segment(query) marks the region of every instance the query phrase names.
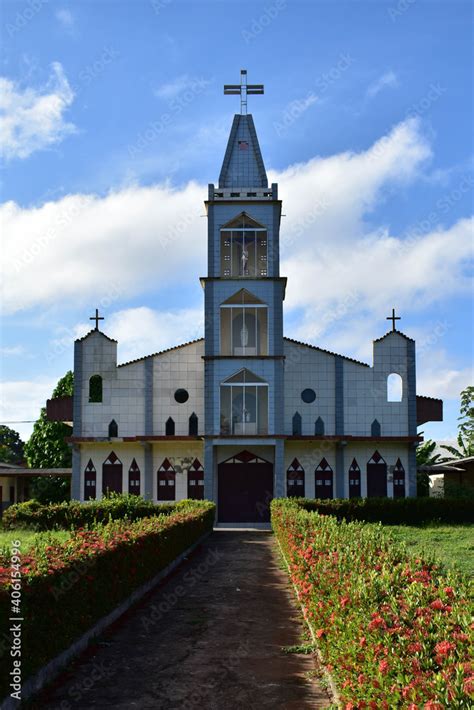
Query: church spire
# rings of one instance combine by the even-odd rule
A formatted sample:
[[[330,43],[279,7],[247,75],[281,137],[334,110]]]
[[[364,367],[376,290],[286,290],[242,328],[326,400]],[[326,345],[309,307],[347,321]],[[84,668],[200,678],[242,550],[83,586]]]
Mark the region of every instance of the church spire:
[[[268,188],[268,181],[253,120],[252,114],[247,114],[247,96],[253,94],[264,94],[264,86],[260,84],[247,84],[247,70],[241,70],[241,85],[224,85],[224,94],[239,94],[241,99],[241,113],[235,114],[219,179],[219,188]]]

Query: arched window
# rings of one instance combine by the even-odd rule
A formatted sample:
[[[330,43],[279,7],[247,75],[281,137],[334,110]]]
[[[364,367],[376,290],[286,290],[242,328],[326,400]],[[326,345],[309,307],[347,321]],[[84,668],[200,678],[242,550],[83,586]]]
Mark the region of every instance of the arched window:
[[[304,470],[296,457],[287,469],[287,497],[304,497],[305,493],[305,475]]]
[[[221,355],[245,356],[264,355],[268,354],[267,333],[267,313],[268,309],[265,303],[245,289],[242,289],[222,303],[220,309]]]
[[[318,436],[324,436],[325,432],[325,425],[323,419],[320,417],[318,417],[315,422],[315,435]]]
[[[84,500],[91,500],[96,498],[96,470],[91,459],[89,461],[85,469],[84,474]]]
[[[118,427],[117,423],[114,419],[109,423],[108,430],[108,434],[109,438],[114,438],[118,437]]]
[[[220,391],[221,399],[220,417],[222,434],[242,435],[247,434],[254,435],[268,433],[268,384],[261,378],[244,368],[221,383]]]
[[[301,436],[302,434],[302,420],[301,416],[298,411],[293,415],[292,422],[292,434],[295,436]]]
[[[315,498],[322,499],[331,499],[333,496],[333,471],[326,459],[324,457],[315,470]]]
[[[378,420],[376,419],[375,418],[371,425],[371,436],[373,437],[377,437],[381,436],[381,426]]]
[[[401,402],[403,394],[403,381],[401,376],[397,373],[393,373],[388,376],[387,381],[387,402]]]
[[[165,425],[165,434],[168,436],[174,436],[175,434],[175,424],[174,420],[170,417],[169,417]]]
[[[129,477],[128,484],[128,491],[130,495],[140,495],[140,470],[136,461],[134,458],[129,469],[128,476]]]
[[[112,451],[102,466],[102,490],[103,494],[114,493],[122,493],[122,478],[123,468],[122,463],[113,451]]]
[[[198,434],[198,418],[197,416],[194,412],[190,415],[189,420],[189,435],[192,436],[197,436]]]
[[[168,459],[166,458],[158,470],[157,475],[157,499],[161,501],[174,501],[176,496],[175,495],[176,484],[175,480],[176,476],[175,471]]]
[[[102,377],[97,374],[90,377],[89,382],[89,403],[101,403],[103,399],[103,386]]]
[[[267,231],[265,226],[259,223],[243,211],[239,216],[223,226],[221,230],[221,276],[229,278],[261,277],[268,275],[267,258]]]
[[[367,464],[367,497],[387,497],[387,464],[378,451],[375,451],[373,455]]]
[[[199,460],[195,459],[188,471],[188,489],[187,496],[189,499],[204,500],[204,470]]]
[[[349,469],[348,475],[349,477],[349,498],[357,498],[361,496],[361,473],[360,468],[355,458],[354,458]]]
[[[400,458],[398,458],[395,466],[393,472],[393,492],[394,498],[404,498],[406,494],[405,489],[405,470],[401,462]]]

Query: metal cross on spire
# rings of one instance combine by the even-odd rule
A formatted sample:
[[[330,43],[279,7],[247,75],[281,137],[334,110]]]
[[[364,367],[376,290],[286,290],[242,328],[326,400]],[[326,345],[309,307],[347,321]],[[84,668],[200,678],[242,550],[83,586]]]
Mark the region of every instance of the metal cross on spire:
[[[247,69],[241,69],[241,81],[240,85],[235,84],[231,85],[224,85],[224,94],[229,95],[235,95],[240,94],[241,108],[240,113],[244,115],[247,114],[247,96],[255,94],[264,94],[264,84],[252,84],[254,85],[247,84]]]
[[[95,330],[99,330],[99,322],[100,320],[104,320],[104,317],[101,317],[100,318],[98,309],[96,307],[95,312],[95,316],[90,317],[89,319],[91,320],[95,320]]]
[[[396,309],[392,308],[392,315],[386,318],[387,320],[391,320],[392,322],[392,331],[396,331],[396,326],[395,321],[399,320],[402,318],[395,315],[395,310]]]

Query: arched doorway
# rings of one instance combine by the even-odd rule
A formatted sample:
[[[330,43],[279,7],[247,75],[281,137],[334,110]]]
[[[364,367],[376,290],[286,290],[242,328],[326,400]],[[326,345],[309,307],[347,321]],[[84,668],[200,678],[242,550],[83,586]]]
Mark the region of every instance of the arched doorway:
[[[387,464],[378,451],[375,451],[373,455],[367,464],[367,497],[387,497]]]
[[[102,490],[103,494],[115,492],[118,493],[122,493],[122,477],[123,467],[121,462],[114,452],[111,452],[109,456],[102,466]]]
[[[273,464],[266,460],[248,451],[243,451],[218,464],[218,522],[249,522],[253,523],[270,521],[270,503],[273,496]]]

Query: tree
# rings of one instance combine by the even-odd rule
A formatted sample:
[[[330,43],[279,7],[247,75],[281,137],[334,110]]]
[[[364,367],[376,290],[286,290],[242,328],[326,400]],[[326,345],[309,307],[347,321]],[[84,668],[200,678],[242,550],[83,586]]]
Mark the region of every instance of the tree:
[[[26,458],[30,468],[53,468],[70,467],[72,463],[72,452],[64,439],[72,434],[71,427],[61,422],[49,421],[46,415],[46,409],[42,407],[40,415],[34,426],[32,434],[25,447]],[[41,502],[58,502],[62,500],[67,500],[70,496],[70,481],[62,477],[54,476],[47,477],[34,477],[31,482],[31,488],[32,496]],[[73,394],[73,373],[69,371],[58,382],[52,394],[52,398]]]
[[[457,442],[458,448],[448,445],[442,445],[442,447],[452,455],[441,460],[446,461],[450,461],[454,459],[466,458],[474,455],[474,386],[469,386],[461,392],[461,400],[459,421]]]
[[[422,466],[432,466],[439,462],[440,454],[434,454],[437,444],[430,439],[425,442],[416,448],[416,457],[417,469],[418,469]],[[429,476],[427,472],[417,470],[417,494],[420,497],[427,497],[429,494]]]
[[[0,461],[12,464],[21,464],[24,459],[24,443],[17,432],[5,425],[0,425]]]

